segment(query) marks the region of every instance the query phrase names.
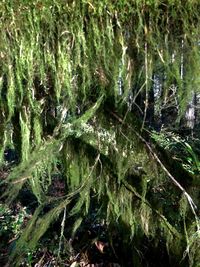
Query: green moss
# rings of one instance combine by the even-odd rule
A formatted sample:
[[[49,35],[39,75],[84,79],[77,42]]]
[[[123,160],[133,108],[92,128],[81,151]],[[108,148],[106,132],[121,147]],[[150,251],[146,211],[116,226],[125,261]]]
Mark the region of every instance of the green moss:
[[[104,206],[108,225],[120,220],[130,228],[130,234],[133,239],[139,230],[145,236],[155,236],[158,229],[163,233],[168,249],[172,249],[175,240],[183,238],[177,232],[176,227],[168,222],[167,217],[155,210],[151,201],[146,201],[146,195],[157,183],[166,179],[161,169],[157,166],[138,135],[137,129],[143,128],[144,123],[138,124],[138,120],[130,113],[127,99],[131,96],[135,100],[139,94],[145,95],[143,105],[147,102],[148,94],[152,87],[152,78],[154,73],[162,73],[165,78],[162,84],[163,93],[158,102],[158,110],[169,96],[172,84],[177,88],[176,95],[179,105],[179,118],[183,115],[192,90],[199,91],[199,48],[200,10],[199,1],[160,1],[156,0],[142,1],[110,1],[106,0],[100,1],[49,1],[23,1],[0,1],[0,94],[1,125],[0,134],[0,158],[3,162],[3,155],[6,145],[14,145],[21,156],[19,164],[13,168],[7,180],[8,188],[6,192],[9,202],[15,198],[24,184],[28,182],[40,205],[18,242],[15,255],[27,244],[32,249],[48,228],[51,222],[55,220],[73,198],[73,207],[69,216],[77,216],[78,220],[74,227],[74,232],[81,223],[82,216],[88,214],[91,204],[90,194],[94,191],[98,200]],[[60,202],[42,217],[40,213],[44,201],[48,201],[48,188],[51,183],[55,162],[61,162],[61,171],[66,181],[66,199]],[[130,169],[143,169],[143,174],[130,173]],[[9,133],[14,129],[18,129],[18,139]],[[15,114],[19,114],[19,120],[14,120]],[[144,109],[144,122],[145,120],[147,104]],[[184,60],[184,76],[181,70]],[[127,188],[121,183],[128,183]],[[78,146],[79,141],[82,145]]]

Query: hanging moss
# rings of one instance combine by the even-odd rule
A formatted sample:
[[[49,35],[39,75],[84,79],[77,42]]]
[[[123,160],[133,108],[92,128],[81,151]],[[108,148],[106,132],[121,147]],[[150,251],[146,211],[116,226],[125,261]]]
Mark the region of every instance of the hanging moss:
[[[155,161],[147,142],[143,142],[140,130],[144,130],[149,106],[148,98],[154,84],[153,76],[158,75],[162,90],[156,103],[158,110],[170,101],[172,87],[177,89],[173,92],[178,104],[177,121],[184,114],[192,90],[199,93],[199,50],[200,6],[199,1],[154,0],[144,1],[107,1],[77,1],[48,0],[42,1],[4,1],[0,2],[0,108],[1,112],[0,117],[0,159],[3,164],[3,154],[7,146],[13,146],[20,157],[19,163],[12,169],[8,178],[4,182],[8,187],[5,195],[9,203],[15,199],[24,185],[28,185],[37,199],[39,207],[17,242],[16,250],[13,254],[11,261],[22,251],[25,245],[30,248],[34,248],[52,222],[57,219],[66,206],[72,203],[72,207],[67,216],[77,218],[72,229],[73,235],[81,224],[83,219],[89,212],[92,200],[91,195],[105,208],[104,212],[108,226],[120,222],[129,228],[129,241],[140,235],[155,239],[159,234],[165,241],[169,253],[173,251],[175,242],[179,242],[180,255],[183,251],[182,242],[187,234],[172,222],[163,202],[158,209],[154,202],[159,200],[159,194],[156,186],[167,181],[167,176]],[[66,185],[66,198],[52,204],[50,212],[41,214],[43,207],[49,200],[48,189],[52,181],[52,174],[58,161]],[[192,249],[190,265],[195,266],[199,238],[195,237],[189,245]],[[135,104],[141,113],[140,117],[132,113],[131,108]],[[184,208],[181,206],[180,211],[185,221]],[[141,97],[141,105],[137,106],[138,97]],[[150,200],[149,195],[155,197]]]

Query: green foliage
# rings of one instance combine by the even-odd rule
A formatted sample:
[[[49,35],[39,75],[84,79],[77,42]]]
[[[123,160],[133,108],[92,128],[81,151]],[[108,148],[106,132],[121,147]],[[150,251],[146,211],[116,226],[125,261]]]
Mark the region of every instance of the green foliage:
[[[155,188],[162,182],[166,182],[167,178],[162,168],[157,165],[151,155],[151,151],[147,152],[148,144],[143,142],[138,129],[144,128],[148,102],[148,94],[152,87],[152,75],[163,73],[162,92],[157,103],[158,109],[168,100],[172,85],[177,88],[176,95],[179,106],[179,118],[184,113],[192,89],[199,91],[199,52],[200,6],[198,1],[161,1],[156,0],[142,1],[86,1],[49,1],[7,1],[3,0],[0,4],[0,91],[1,95],[0,102],[1,119],[0,124],[0,158],[3,165],[3,154],[7,147],[14,147],[20,161],[11,169],[8,177],[1,184],[7,188],[3,196],[9,204],[17,197],[23,187],[27,186],[37,198],[38,205],[31,219],[16,243],[16,247],[11,256],[10,262],[19,264],[25,247],[32,251],[53,222],[57,220],[66,208],[67,218],[74,219],[70,230],[74,235],[83,219],[90,211],[93,199],[100,205],[107,223],[111,228],[114,223],[120,228],[124,224],[128,230],[124,235],[130,243],[136,236],[159,239],[158,235],[165,241],[169,252],[173,250],[175,242],[180,242],[179,253],[183,252],[182,245],[185,235],[170,218],[164,202],[159,206],[160,196]],[[152,137],[169,152],[177,148],[185,153],[178,158],[185,169],[193,174],[199,170],[199,161],[190,144],[172,134],[168,136],[154,133]],[[59,174],[66,184],[65,195],[60,198],[49,196],[49,190],[55,172]],[[131,95],[135,103],[138,94],[144,96],[143,123],[129,111],[130,107],[128,103]],[[182,58],[184,58],[184,76],[180,70],[183,65]],[[49,210],[45,211],[45,206],[49,206]]]
[[[183,138],[178,135],[171,132],[166,132],[164,131],[159,133],[155,132],[152,132],[151,136],[156,143],[161,147],[165,149],[165,151],[168,151],[169,153],[176,162],[180,163],[183,168],[188,172],[193,175],[198,175],[200,171],[200,161],[197,154],[192,146],[188,143],[187,139]]]
[[[0,235],[3,240],[3,238],[2,236],[6,235],[8,232],[12,237],[13,238],[18,238],[22,231],[22,227],[24,222],[24,219],[29,217],[29,215],[26,209],[27,208],[18,207],[18,211],[15,215],[13,212],[6,204],[2,204],[1,202],[0,207]]]

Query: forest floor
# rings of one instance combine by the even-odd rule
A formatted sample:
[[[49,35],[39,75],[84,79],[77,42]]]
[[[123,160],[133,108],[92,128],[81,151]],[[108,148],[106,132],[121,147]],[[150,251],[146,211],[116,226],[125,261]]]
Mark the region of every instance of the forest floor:
[[[64,234],[61,241],[60,237],[61,233],[61,220],[57,220],[59,221],[53,225],[42,238],[36,249],[34,251],[28,250],[20,265],[21,267],[25,266],[44,267],[54,267],[65,266],[74,267],[78,266],[97,267],[107,266],[114,267],[120,267],[118,260],[113,247],[111,247],[106,231],[107,231],[105,226],[100,224],[87,226],[85,224],[77,234],[72,238],[68,237]],[[32,216],[37,205],[37,202],[35,198],[27,188],[23,188],[15,202],[8,206],[3,199],[0,202],[0,266],[5,267],[15,267],[9,263],[10,256],[20,235]],[[58,177],[54,177],[53,183],[49,190],[50,194],[57,198],[62,195],[64,191],[64,184]],[[10,171],[11,165],[9,165],[0,169],[0,180],[3,181],[8,177]],[[4,191],[4,186],[1,186],[1,196]]]
[[[135,254],[138,262],[135,266],[148,267],[159,267],[157,266],[168,267],[170,266],[179,267],[174,265],[169,265],[169,256],[164,245],[160,242],[156,249],[153,243],[145,238],[140,250],[136,249],[135,245],[130,242],[130,244],[124,244],[120,234],[116,229],[110,230],[104,220],[99,221],[94,219],[99,210],[97,206],[83,221],[83,222],[74,236],[71,236],[71,228],[72,222],[68,218],[65,227],[63,234],[62,232],[62,217],[59,218],[47,231],[38,243],[37,247],[33,251],[25,247],[25,252],[20,265],[14,265],[9,263],[10,258],[18,240],[23,230],[27,225],[38,205],[38,201],[27,186],[22,188],[15,202],[8,206],[3,196],[0,200],[0,266],[5,267],[23,267],[27,266],[32,267],[112,267],[133,267],[131,263],[133,257],[129,252],[129,247],[132,246],[130,251],[135,250]],[[65,193],[66,188],[62,178],[55,175],[52,180],[52,184],[49,188],[49,195],[55,197],[62,197]],[[14,158],[6,165],[0,169],[0,181],[3,182],[8,176],[15,163],[16,159]],[[2,196],[5,190],[4,182],[0,188],[0,195]],[[159,264],[162,260],[162,265]]]

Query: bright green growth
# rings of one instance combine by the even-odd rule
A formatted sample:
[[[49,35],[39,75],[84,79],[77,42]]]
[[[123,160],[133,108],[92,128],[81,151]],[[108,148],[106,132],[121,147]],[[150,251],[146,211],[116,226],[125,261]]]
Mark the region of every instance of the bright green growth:
[[[143,103],[147,103],[148,94],[152,88],[152,79],[154,74],[163,75],[162,94],[156,101],[158,110],[170,95],[172,85],[176,86],[176,95],[179,106],[179,118],[184,113],[187,103],[191,96],[191,87],[194,92],[199,92],[199,50],[200,6],[199,1],[160,1],[156,0],[148,1],[107,1],[80,1],[76,0],[68,1],[57,0],[7,1],[3,0],[0,4],[0,112],[0,157],[3,165],[3,153],[7,147],[14,147],[19,156],[19,163],[13,168],[5,182],[8,186],[5,195],[8,202],[13,201],[24,186],[28,186],[36,197],[39,205],[32,218],[19,239],[11,260],[23,251],[24,245],[33,250],[52,222],[56,220],[65,208],[73,204],[66,216],[74,218],[75,223],[72,229],[73,235],[83,219],[90,211],[92,196],[105,207],[103,211],[108,225],[126,225],[129,230],[125,235],[128,241],[139,235],[154,238],[159,231],[161,237],[166,243],[169,252],[174,250],[175,240],[180,244],[178,253],[182,254],[185,235],[180,226],[176,225],[165,210],[165,206],[160,206],[154,203],[159,200],[159,193],[155,194],[158,181],[166,182],[167,177],[148,153],[137,131],[144,127],[129,111],[128,101],[131,95],[134,100],[141,94],[144,99]],[[66,195],[58,201],[49,197],[48,190],[55,172],[63,176],[66,184]],[[187,143],[186,148],[193,162],[198,162]],[[45,205],[51,205],[50,211],[42,213]]]

